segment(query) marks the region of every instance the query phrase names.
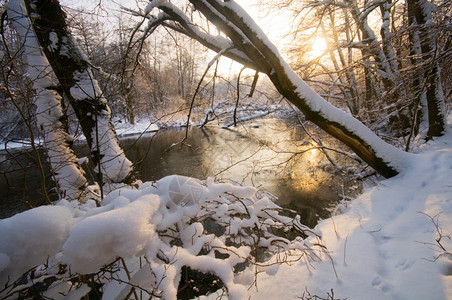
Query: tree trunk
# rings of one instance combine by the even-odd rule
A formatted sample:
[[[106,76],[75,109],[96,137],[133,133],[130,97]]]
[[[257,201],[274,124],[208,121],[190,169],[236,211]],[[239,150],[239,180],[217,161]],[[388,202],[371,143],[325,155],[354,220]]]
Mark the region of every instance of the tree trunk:
[[[83,171],[77,162],[77,158],[71,148],[71,138],[66,130],[62,104],[61,90],[58,84],[53,71],[49,63],[41,49],[28,17],[26,11],[23,1],[9,1],[7,7],[8,17],[23,43],[24,47],[24,52],[28,65],[27,70],[29,78],[33,83],[33,87],[36,93],[34,100],[36,107],[36,117],[38,127],[44,138],[45,147],[52,172],[60,198],[66,198],[70,200],[76,199],[83,202],[87,181]]]
[[[360,109],[358,96],[357,85],[354,74],[350,68],[348,68],[348,64],[345,58],[345,56],[341,48],[337,46],[337,49],[333,49],[329,50],[331,60],[333,64],[338,75],[338,79],[343,87],[340,88],[349,108],[350,111],[354,117],[359,117],[359,113]],[[331,23],[330,29],[334,40],[334,45],[339,45],[339,39],[338,34],[336,30],[335,18],[333,13],[329,11],[329,19]],[[337,51],[341,65],[340,67],[335,55],[334,50]],[[325,30],[322,25],[322,32],[326,35]],[[349,37],[347,28],[347,39]],[[350,38],[346,40],[350,43]],[[343,75],[342,77],[343,72],[345,74],[345,79]]]
[[[75,43],[67,28],[65,20],[65,14],[62,10],[58,1],[48,0],[41,0],[35,1],[25,0],[30,15],[35,16],[32,24],[40,44],[61,85],[63,90],[76,114],[91,151],[91,157],[98,170],[100,185],[104,181],[120,182],[128,178],[131,172],[132,163],[126,158],[121,148],[111,120],[111,113],[106,100],[97,82],[94,78],[86,57]]]
[[[420,127],[423,122],[427,123],[426,119],[428,115],[427,108],[426,85],[424,76],[424,72],[417,72],[414,75],[414,79],[412,80],[410,85],[412,90],[411,92],[413,96],[412,105],[411,111],[416,121],[411,128],[412,136],[415,136],[419,134]],[[416,30],[411,30],[409,34],[410,48],[410,61],[413,66],[422,64],[422,55],[421,44],[419,36],[419,32]],[[409,146],[410,140],[408,140],[407,148]]]
[[[387,57],[385,53],[381,47],[379,42],[376,37],[375,33],[369,25],[367,19],[367,15],[363,12],[359,10],[357,0],[346,0],[346,2],[349,7],[351,14],[359,29],[362,35],[362,43],[367,46],[367,53],[373,57],[380,71],[382,77],[382,81],[384,85],[386,90],[391,90],[394,85],[394,75]]]
[[[276,48],[242,8],[233,1],[207,0],[189,0],[195,7],[199,11],[228,37],[229,39],[210,36],[196,29],[182,11],[169,2],[156,1],[150,2],[167,14],[164,18],[170,18],[177,23],[163,23],[164,25],[184,33],[199,41],[214,50],[219,49],[225,51],[224,55],[234,58],[248,66],[267,74],[279,92],[300,109],[306,117],[330,134],[347,145],[360,157],[379,173],[386,177],[395,176],[407,163],[408,154],[384,142],[362,123],[325,101],[301,80],[282,58]],[[153,20],[150,25],[159,23]],[[233,47],[235,52],[227,51]]]
[[[446,113],[444,96],[441,83],[439,63],[436,58],[438,51],[433,34],[426,25],[432,21],[431,8],[431,4],[426,0],[407,0],[408,15],[410,26],[419,31],[419,36],[423,62],[428,62],[431,66],[431,68],[427,69],[424,74],[426,81],[427,89],[426,89],[428,120],[428,130],[427,137],[430,138],[437,136],[441,136],[445,131],[446,123],[445,117]]]

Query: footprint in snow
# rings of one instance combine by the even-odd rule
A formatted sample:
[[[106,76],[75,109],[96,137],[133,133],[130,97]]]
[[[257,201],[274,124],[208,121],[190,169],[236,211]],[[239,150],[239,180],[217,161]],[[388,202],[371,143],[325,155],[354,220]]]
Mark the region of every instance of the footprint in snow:
[[[391,290],[391,286],[387,283],[380,277],[376,277],[372,282],[372,286],[378,288],[384,292],[385,293],[389,292]]]
[[[415,263],[414,259],[413,261],[400,260],[402,261],[398,261],[400,262],[396,264],[395,268],[402,270],[406,270],[412,267]]]

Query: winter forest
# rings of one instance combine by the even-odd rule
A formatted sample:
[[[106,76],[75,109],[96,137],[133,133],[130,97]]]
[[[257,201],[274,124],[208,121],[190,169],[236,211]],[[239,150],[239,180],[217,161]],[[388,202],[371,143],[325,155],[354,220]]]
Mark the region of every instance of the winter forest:
[[[0,52],[0,299],[319,299],[452,299],[452,35],[452,2],[448,0],[137,0],[133,1],[1,0]]]

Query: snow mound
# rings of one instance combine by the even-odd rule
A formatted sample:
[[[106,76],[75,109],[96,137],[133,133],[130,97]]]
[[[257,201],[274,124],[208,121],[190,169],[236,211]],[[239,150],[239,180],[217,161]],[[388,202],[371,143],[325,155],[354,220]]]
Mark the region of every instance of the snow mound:
[[[0,221],[0,279],[2,286],[8,281],[37,266],[34,274],[48,274],[52,265],[68,264],[73,272],[89,274],[107,266],[120,271],[117,275],[119,281],[105,281],[103,289],[105,299],[126,297],[131,291],[131,286],[119,282],[128,282],[149,291],[156,291],[158,297],[174,299],[177,293],[182,267],[187,266],[198,271],[213,274],[222,281],[231,299],[247,298],[249,293],[252,299],[275,299],[319,296],[326,299],[333,295],[337,299],[452,299],[452,178],[452,136],[450,132],[418,150],[417,156],[412,156],[409,167],[396,177],[379,182],[349,204],[340,214],[322,221],[312,231],[300,224],[300,217],[284,217],[278,214],[278,207],[267,196],[259,197],[255,188],[173,175],[154,182],[142,183],[138,189],[123,188],[110,192],[98,208],[92,200],[81,206],[63,200],[56,206],[39,207]],[[276,253],[263,264],[256,263],[256,273],[248,269],[235,273],[234,267],[250,261],[257,240],[258,245]],[[290,241],[284,238],[268,235],[268,228],[284,231],[290,226],[301,229],[308,238]],[[63,282],[57,282],[46,291],[47,295],[58,295],[63,289],[75,295],[87,294],[88,289],[85,285],[73,291]],[[283,256],[302,249],[301,255],[293,257]],[[255,283],[256,275],[258,289],[249,287]],[[5,289],[0,297],[12,291]],[[261,230],[256,235],[256,226]]]
[[[242,265],[242,269],[253,263],[252,252],[263,249],[267,257],[274,253],[290,251],[290,257],[302,257],[310,250],[300,237],[292,242],[281,235],[274,236],[272,229],[282,233],[291,229],[313,236],[318,236],[312,231],[305,233],[298,216],[292,217],[279,215],[280,208],[265,195],[260,196],[255,188],[227,183],[218,183],[211,179],[204,181],[184,176],[172,175],[157,181],[142,183],[139,188],[125,187],[110,192],[97,208],[93,199],[80,206],[62,199],[57,205],[39,207],[0,221],[0,232],[2,239],[0,246],[0,284],[8,286],[0,293],[0,297],[14,295],[15,290],[27,287],[11,285],[11,278],[21,278],[20,282],[43,282],[50,277],[55,281],[44,292],[49,297],[61,294],[82,295],[90,290],[82,284],[74,291],[76,284],[66,285],[80,274],[98,274],[104,272],[115,276],[100,276],[104,294],[109,298],[124,297],[131,292],[131,285],[120,284],[126,282],[138,285],[150,294],[169,299],[176,298],[184,267],[218,278],[231,299],[241,299],[247,296],[247,288],[236,281],[238,277],[247,277],[234,271],[235,266]],[[273,259],[270,265],[259,261],[259,269],[264,270],[270,266],[269,273],[276,274]]]
[[[334,299],[452,299],[452,136],[450,129],[448,134],[432,142],[423,149],[410,162],[410,167],[395,178],[381,181],[358,198],[352,201],[342,214],[334,216],[319,223],[315,229],[321,232],[322,238],[331,255],[320,262],[314,262],[310,272],[303,263],[292,266],[280,266],[278,273],[274,275],[268,272],[258,278],[259,291],[253,289],[251,299],[279,299],[283,290],[284,297],[293,299],[307,294],[314,295],[327,299],[333,289]]]

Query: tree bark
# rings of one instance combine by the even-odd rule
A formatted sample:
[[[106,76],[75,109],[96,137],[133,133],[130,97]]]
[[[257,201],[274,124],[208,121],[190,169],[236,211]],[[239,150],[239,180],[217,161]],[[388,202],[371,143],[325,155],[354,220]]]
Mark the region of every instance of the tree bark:
[[[132,163],[126,158],[121,148],[111,120],[111,112],[103,93],[93,75],[86,57],[75,43],[67,27],[65,20],[65,15],[58,1],[48,0],[41,0],[35,1],[25,0],[30,16],[35,16],[32,24],[39,42],[59,81],[64,92],[76,114],[91,151],[91,158],[98,171],[100,184],[104,181],[120,182],[128,178],[131,172]]]
[[[34,31],[31,26],[23,1],[9,1],[7,7],[8,17],[23,43],[24,47],[24,52],[28,65],[27,70],[29,78],[33,83],[33,87],[36,93],[34,100],[36,107],[36,117],[39,130],[43,136],[47,155],[60,198],[66,198],[70,200],[75,200],[84,201],[85,190],[87,183],[84,172],[78,164],[77,159],[71,147],[72,141],[66,129],[62,105],[61,89],[58,85],[55,75],[49,63],[40,47]]]
[[[427,86],[426,93],[428,117],[428,128],[427,137],[430,138],[443,135],[446,127],[446,122],[445,118],[446,114],[444,95],[441,83],[441,77],[439,64],[436,58],[438,52],[436,45],[435,40],[427,25],[432,22],[431,8],[432,4],[425,0],[407,0],[408,16],[410,25],[414,30],[418,30],[423,62],[427,62],[432,66],[425,71],[424,76]]]

